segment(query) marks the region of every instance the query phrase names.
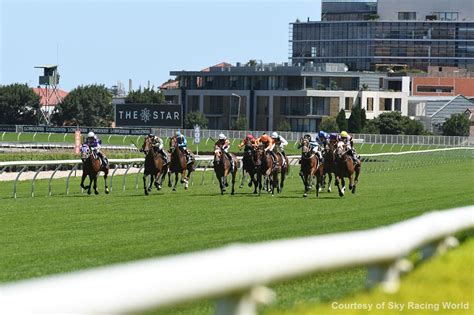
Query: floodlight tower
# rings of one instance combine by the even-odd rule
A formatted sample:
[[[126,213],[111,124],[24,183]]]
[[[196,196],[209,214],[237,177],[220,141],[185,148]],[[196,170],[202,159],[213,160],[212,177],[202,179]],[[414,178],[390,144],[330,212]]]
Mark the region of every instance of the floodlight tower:
[[[50,111],[49,113],[50,99],[54,95],[60,103],[62,101],[61,97],[58,91],[59,81],[60,76],[57,70],[58,65],[42,65],[34,67],[36,68],[44,69],[44,74],[41,76],[39,76],[39,85],[44,86],[44,90],[40,90],[40,96],[44,97],[45,103],[43,106],[46,107],[46,112],[41,109],[41,112],[48,125],[50,124]]]

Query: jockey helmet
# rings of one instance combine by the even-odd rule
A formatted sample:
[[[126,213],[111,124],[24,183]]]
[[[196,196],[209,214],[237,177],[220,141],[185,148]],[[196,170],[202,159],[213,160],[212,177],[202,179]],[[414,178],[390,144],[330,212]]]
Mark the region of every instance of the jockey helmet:
[[[347,138],[348,137],[348,133],[346,131],[342,131],[340,135],[342,139],[343,138]]]
[[[95,137],[95,133],[91,131],[91,133],[90,131],[87,135],[88,138],[94,138]]]
[[[270,140],[269,136],[267,134],[263,134],[260,138],[261,141],[264,142],[269,142]]]
[[[254,139],[253,135],[251,134],[249,134],[245,137],[248,139]]]
[[[154,138],[155,136],[155,135],[151,133],[149,134],[148,135],[149,138]]]
[[[310,139],[312,138],[310,134],[305,134],[303,137],[303,138],[311,140]]]
[[[319,137],[322,138],[327,138],[327,133],[326,132],[321,130],[320,132],[319,130]]]
[[[222,133],[220,133],[218,137],[220,141],[221,140],[226,140],[226,136]]]
[[[177,131],[175,135],[178,137],[180,137],[182,135],[180,131]]]
[[[279,137],[278,133],[277,132],[273,132],[271,135],[272,138],[275,139]]]

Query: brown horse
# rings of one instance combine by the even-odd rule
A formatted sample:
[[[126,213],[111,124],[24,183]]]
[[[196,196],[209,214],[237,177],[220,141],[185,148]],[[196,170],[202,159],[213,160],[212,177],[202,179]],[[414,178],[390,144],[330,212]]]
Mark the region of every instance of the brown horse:
[[[281,193],[283,189],[284,183],[286,177],[289,172],[289,161],[287,157],[281,152],[279,151],[278,147],[275,147],[274,152],[276,156],[277,160],[277,173],[276,182],[274,179],[274,182],[277,188],[277,193]],[[280,178],[278,178],[278,175],[280,175]]]
[[[323,179],[323,166],[316,155],[313,151],[310,144],[309,139],[301,138],[299,146],[302,150],[301,155],[301,165],[300,176],[303,182],[305,189],[303,197],[307,197],[308,193],[311,189],[311,183],[313,178],[316,177],[316,196],[320,195],[319,194],[319,189]]]
[[[231,195],[235,195],[235,188],[234,190],[236,176],[239,166],[239,162],[234,154],[230,154],[232,158],[234,166],[234,168],[231,172],[231,162],[223,151],[222,147],[215,145],[213,165],[215,173],[220,185],[221,195],[223,195],[228,185],[227,181],[227,177],[230,173],[232,177],[232,186]]]
[[[96,195],[99,194],[97,187],[97,177],[99,172],[102,171],[104,172],[105,189],[105,193],[108,194],[109,190],[107,183],[107,178],[109,170],[109,165],[101,165],[100,159],[95,151],[91,149],[88,145],[84,144],[81,148],[81,159],[83,163],[83,170],[80,186],[82,189],[87,190],[87,194],[91,194],[91,187],[93,183],[94,192]],[[84,182],[87,175],[89,178],[89,185],[84,187]]]
[[[255,148],[250,144],[246,144],[244,148],[244,153],[242,159],[242,177],[241,181],[240,188],[243,188],[243,184],[245,180],[245,174],[247,173],[250,177],[250,179],[248,185],[250,187],[254,184],[254,194],[257,194],[257,181],[256,176],[255,176],[257,172],[255,164],[253,159],[253,155],[255,151]]]
[[[143,178],[144,192],[147,196],[152,189],[153,183],[157,189],[161,191],[163,179],[168,171],[168,163],[166,165],[163,157],[156,149],[152,140],[152,139],[146,137],[144,143],[141,150],[145,153],[144,172]],[[150,176],[150,182],[147,187],[147,177]]]
[[[349,178],[349,188],[354,194],[356,191],[356,186],[360,172],[361,164],[354,165],[353,161],[351,157],[348,153],[346,146],[341,142],[339,142],[336,149],[335,153],[336,169],[336,180],[335,182],[339,192],[339,196],[343,198],[345,191],[345,183],[344,179],[345,177]],[[342,189],[339,184],[340,180],[342,183]],[[353,179],[353,175],[355,172],[355,179]]]
[[[169,165],[168,180],[168,187],[172,187],[171,178],[171,173],[175,173],[175,183],[173,187],[173,191],[176,191],[176,189],[178,178],[178,174],[181,174],[181,183],[184,184],[184,188],[187,189],[189,184],[188,183],[188,179],[190,175],[194,170],[194,159],[191,163],[187,164],[186,156],[179,147],[178,142],[176,137],[170,137],[170,148],[171,156]],[[185,175],[187,170],[187,176]]]
[[[278,171],[277,167],[274,167],[274,163],[272,158],[269,153],[266,152],[262,146],[258,146],[255,150],[253,157],[254,163],[256,167],[257,173],[258,193],[260,196],[262,187],[265,186],[267,191],[272,193],[272,196],[274,193],[274,189],[277,185],[278,179]],[[265,181],[262,185],[262,178]]]
[[[331,190],[332,174],[336,174],[335,150],[336,145],[334,142],[330,142],[328,147],[324,149],[323,158],[323,168],[324,172],[323,174],[324,176],[328,175],[328,192],[331,192]],[[323,187],[325,184],[325,180],[323,177]]]

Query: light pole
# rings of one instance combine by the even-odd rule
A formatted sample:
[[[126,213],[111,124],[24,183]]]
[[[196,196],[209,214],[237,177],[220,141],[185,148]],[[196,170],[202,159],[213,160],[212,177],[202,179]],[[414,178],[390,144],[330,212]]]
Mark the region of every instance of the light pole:
[[[233,93],[231,95],[238,98],[238,110],[237,117],[238,115],[237,119],[241,118],[240,117],[240,113],[241,101],[241,96],[237,94]]]

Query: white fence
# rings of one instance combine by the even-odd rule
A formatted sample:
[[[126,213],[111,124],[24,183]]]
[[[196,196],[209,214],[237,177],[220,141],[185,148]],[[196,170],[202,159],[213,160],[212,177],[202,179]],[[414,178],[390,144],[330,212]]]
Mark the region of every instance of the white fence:
[[[393,152],[370,154],[363,154],[361,157],[364,163],[361,172],[366,173],[410,168],[433,164],[454,163],[463,162],[466,158],[470,159],[474,158],[474,148],[470,147],[453,147],[451,148],[432,149],[417,151]],[[53,171],[48,181],[48,195],[52,195],[52,181],[57,173],[60,169],[66,167],[68,171],[66,178],[66,194],[69,194],[70,188],[70,180],[82,164],[81,160],[51,160],[47,161],[18,161],[0,162],[0,176],[7,170],[13,167],[16,167],[16,175],[13,185],[13,197],[16,198],[17,194],[17,184],[21,177],[21,175],[31,167],[37,167],[34,173],[31,183],[31,196],[35,196],[35,184],[38,174],[44,171],[46,166],[53,167]],[[142,174],[144,158],[136,158],[132,159],[109,159],[109,162],[116,167],[111,169],[109,174],[110,178],[109,186],[112,192],[114,189],[114,176],[121,167],[126,170],[119,175],[123,175],[121,190],[125,191],[127,175],[131,169],[135,166],[135,181],[134,186],[137,190],[139,186],[140,173]],[[196,165],[202,173],[198,175],[194,172],[191,176],[191,184],[193,185],[195,180],[195,176],[200,176],[200,183],[205,184],[205,172],[212,169],[212,157],[206,156],[201,157],[196,157]],[[298,165],[299,156],[289,156],[290,165]],[[239,172],[239,181],[242,181],[241,172]],[[408,160],[403,156],[413,156]],[[290,176],[294,176],[295,172],[290,172]],[[210,180],[214,183],[214,177]]]
[[[153,259],[24,281],[0,286],[0,314],[23,313],[41,313],[112,314],[166,307],[199,299],[217,298],[216,312],[220,314],[255,315],[257,302],[272,300],[272,292],[260,286],[319,272],[362,266],[369,266],[368,279],[369,286],[381,281],[387,291],[396,289],[400,273],[410,269],[405,257],[415,250],[421,249],[424,258],[456,244],[455,233],[474,229],[474,206],[460,208],[426,214],[403,222],[371,230],[327,235],[288,240],[283,240],[254,244],[237,244],[217,249],[163,258]]]

